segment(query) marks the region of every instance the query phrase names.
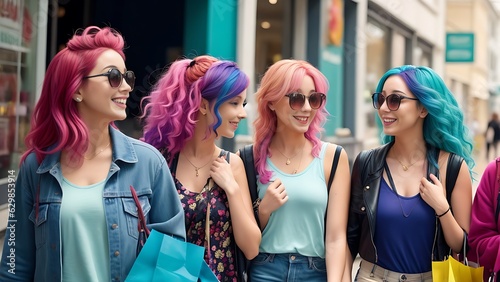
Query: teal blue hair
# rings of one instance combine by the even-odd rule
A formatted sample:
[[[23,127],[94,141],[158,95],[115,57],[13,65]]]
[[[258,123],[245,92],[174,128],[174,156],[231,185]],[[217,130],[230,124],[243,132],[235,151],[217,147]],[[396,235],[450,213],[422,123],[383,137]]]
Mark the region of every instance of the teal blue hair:
[[[391,69],[384,74],[380,80],[375,92],[381,92],[386,80],[393,75],[398,75],[403,79],[409,89],[419,101],[420,105],[426,108],[428,112],[423,125],[423,136],[426,143],[432,146],[448,152],[454,153],[464,158],[472,175],[472,168],[476,165],[472,157],[473,143],[468,133],[468,129],[464,123],[464,116],[455,98],[442,79],[435,71],[430,68],[422,66],[405,65]],[[436,158],[428,153],[427,158],[432,165],[439,169]],[[395,137],[382,134],[383,143],[388,143],[394,141]]]

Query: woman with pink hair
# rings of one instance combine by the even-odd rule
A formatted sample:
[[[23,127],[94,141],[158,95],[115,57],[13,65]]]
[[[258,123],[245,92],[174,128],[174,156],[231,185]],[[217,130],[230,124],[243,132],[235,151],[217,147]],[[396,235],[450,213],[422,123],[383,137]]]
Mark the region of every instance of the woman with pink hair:
[[[243,281],[242,270],[237,268],[236,253],[239,248],[248,260],[257,256],[261,235],[252,211],[251,201],[243,164],[239,156],[221,149],[215,142],[220,137],[233,138],[241,120],[245,118],[246,90],[249,84],[249,77],[240,70],[234,62],[221,60],[205,55],[190,59],[182,59],[174,62],[156,84],[149,98],[149,102],[145,108],[147,115],[143,139],[160,150],[168,161],[185,214],[185,222],[187,241],[205,247],[205,260],[220,281]]]
[[[253,149],[256,171],[258,175],[257,188],[260,201],[258,208],[258,215],[262,231],[262,241],[259,254],[252,262],[249,276],[251,281],[336,281],[342,281],[347,247],[346,240],[346,230],[349,198],[350,176],[347,154],[340,146],[320,141],[320,132],[328,114],[325,108],[326,95],[328,88],[328,81],[321,72],[306,61],[296,60],[281,60],[272,65],[264,75],[256,95],[258,106],[258,117],[255,121],[255,141]],[[338,164],[335,173],[333,161],[339,153]],[[334,173],[334,177],[331,185],[327,188],[330,177]]]
[[[35,108],[29,133],[26,138],[27,151],[22,158],[16,184],[9,184],[16,208],[11,210],[9,226],[5,236],[14,240],[5,240],[0,270],[0,281],[67,281],[76,279],[80,281],[124,281],[136,258],[139,232],[137,207],[142,208],[149,228],[184,238],[183,213],[167,164],[159,152],[146,143],[127,137],[113,126],[113,121],[126,119],[126,101],[134,86],[135,74],[125,67],[124,40],[117,31],[108,27],[102,28],[92,26],[77,32],[69,41],[66,47],[53,58],[47,70],[40,98]],[[138,196],[137,206],[132,196],[132,187]]]

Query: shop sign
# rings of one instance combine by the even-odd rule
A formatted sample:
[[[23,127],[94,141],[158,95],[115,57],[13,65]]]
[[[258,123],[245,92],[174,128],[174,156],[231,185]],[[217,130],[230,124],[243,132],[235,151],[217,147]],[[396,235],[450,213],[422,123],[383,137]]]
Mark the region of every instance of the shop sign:
[[[11,30],[3,28],[0,25],[0,44],[3,44],[16,46],[20,46],[21,40],[21,35],[17,32],[12,32]]]
[[[469,63],[474,61],[474,33],[446,33],[446,62],[452,62]]]

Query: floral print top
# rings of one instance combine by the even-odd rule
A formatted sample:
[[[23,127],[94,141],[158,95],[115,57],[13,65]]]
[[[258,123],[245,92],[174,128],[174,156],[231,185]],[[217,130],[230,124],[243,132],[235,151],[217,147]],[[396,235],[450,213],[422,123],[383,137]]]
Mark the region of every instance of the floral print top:
[[[205,260],[214,273],[217,277],[219,281],[229,281],[238,282],[234,256],[236,255],[235,245],[230,217],[229,204],[225,191],[209,178],[201,193],[193,192],[183,186],[175,176],[177,164],[177,156],[171,167],[172,174],[175,180],[175,184],[185,213],[186,239],[190,242],[205,247]],[[210,204],[209,226],[210,230],[209,249],[205,234],[206,227],[207,207],[208,201]],[[222,150],[220,156],[226,153],[226,159],[229,163],[229,152]]]

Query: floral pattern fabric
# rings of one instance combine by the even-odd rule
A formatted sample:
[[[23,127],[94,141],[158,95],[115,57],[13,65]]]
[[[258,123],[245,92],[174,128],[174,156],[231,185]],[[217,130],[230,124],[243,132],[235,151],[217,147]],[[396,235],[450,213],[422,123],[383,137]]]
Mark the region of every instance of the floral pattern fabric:
[[[238,281],[235,260],[235,245],[230,218],[229,204],[225,191],[212,181],[207,181],[201,193],[193,192],[182,185],[173,173],[175,183],[185,214],[186,237],[187,241],[205,247],[205,260],[214,273],[217,277],[219,281]],[[210,203],[210,215],[209,219],[210,241],[210,246],[207,246],[208,242],[205,237],[207,210],[207,203]]]

